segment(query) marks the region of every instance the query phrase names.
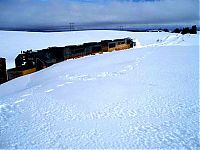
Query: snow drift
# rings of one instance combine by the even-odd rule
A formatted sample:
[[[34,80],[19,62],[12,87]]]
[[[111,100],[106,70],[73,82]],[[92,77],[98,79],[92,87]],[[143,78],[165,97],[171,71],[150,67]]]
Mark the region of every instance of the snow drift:
[[[199,35],[184,35],[165,33],[140,33],[105,31],[86,31],[82,32],[54,33],[49,34],[41,33],[7,32],[1,32],[1,38],[7,37],[11,37],[14,39],[3,40],[2,49],[8,46],[8,51],[3,51],[3,56],[9,56],[10,60],[16,52],[9,42],[18,42],[19,44],[16,49],[25,49],[28,44],[33,43],[33,48],[40,48],[53,45],[53,41],[61,45],[67,41],[74,44],[110,38],[114,39],[128,36],[134,38],[140,42],[140,48],[114,52],[101,55],[89,56],[75,60],[71,60],[60,63],[41,71],[15,79],[0,86],[0,148],[169,148],[167,149],[176,148],[196,149],[199,145],[199,123],[198,86],[199,82],[198,75],[198,49],[199,45],[198,40]],[[22,38],[26,47],[21,47],[21,42]]]

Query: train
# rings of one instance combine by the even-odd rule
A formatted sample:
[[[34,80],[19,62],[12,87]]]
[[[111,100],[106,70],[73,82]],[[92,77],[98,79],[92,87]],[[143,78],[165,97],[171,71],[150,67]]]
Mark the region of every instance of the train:
[[[79,45],[70,45],[62,47],[49,47],[45,49],[33,51],[31,50],[21,51],[21,52],[15,59],[15,68],[7,69],[6,68],[6,59],[4,58],[0,58],[0,84],[2,84],[6,82],[16,78],[22,76],[38,71],[53,65],[54,64],[70,59],[74,59],[90,55],[94,55],[98,53],[103,54],[101,53],[128,49],[133,47],[136,46],[136,42],[135,42],[130,38],[125,38],[123,39],[107,40],[103,40],[99,42],[92,42],[86,43]]]

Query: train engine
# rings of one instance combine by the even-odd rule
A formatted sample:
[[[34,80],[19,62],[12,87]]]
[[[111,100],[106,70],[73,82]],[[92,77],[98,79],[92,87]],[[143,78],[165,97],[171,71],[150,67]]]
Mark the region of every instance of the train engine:
[[[23,51],[16,57],[15,62],[16,68],[9,69],[7,72],[8,74],[8,80],[10,80],[20,76],[26,75],[40,70],[50,66],[56,63],[56,61],[55,57],[52,52],[51,52],[47,49],[48,50],[34,51],[34,52],[31,50]]]

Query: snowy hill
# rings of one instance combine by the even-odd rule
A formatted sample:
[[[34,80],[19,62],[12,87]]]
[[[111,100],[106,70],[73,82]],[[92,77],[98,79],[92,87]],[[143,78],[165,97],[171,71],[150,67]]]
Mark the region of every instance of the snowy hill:
[[[0,148],[142,148],[165,148],[169,149],[176,148],[197,149],[199,146],[199,119],[198,89],[199,81],[198,72],[199,35],[185,35],[166,33],[138,33],[115,31],[90,31],[59,33],[38,33],[16,32],[5,32],[1,31],[0,36],[3,44],[0,45],[0,49],[4,49],[1,55],[6,56],[10,62],[18,52],[27,48],[38,49],[54,45],[59,46],[81,43],[91,41],[99,41],[103,39],[112,39],[124,37],[129,37],[134,38],[140,44],[137,48],[98,55],[84,57],[79,59],[66,61],[30,75],[21,77],[6,83],[0,86]]]

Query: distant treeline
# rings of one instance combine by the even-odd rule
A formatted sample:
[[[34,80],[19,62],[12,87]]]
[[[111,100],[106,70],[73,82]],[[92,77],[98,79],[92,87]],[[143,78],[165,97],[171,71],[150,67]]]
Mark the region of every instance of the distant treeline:
[[[193,34],[197,34],[197,28],[195,24],[193,27],[192,25],[192,28],[186,27],[187,28],[183,28],[181,29],[177,28],[172,32],[175,33],[187,34],[188,33]]]
[[[193,34],[197,34],[197,30],[198,30],[196,25],[192,26],[191,28],[187,27],[183,28],[175,28],[174,30],[170,30],[166,28],[162,29],[163,28],[155,29],[150,29],[136,30],[138,29],[134,30],[126,30],[124,31],[137,32],[164,32],[162,31],[167,32],[176,33],[187,34],[188,33]]]

